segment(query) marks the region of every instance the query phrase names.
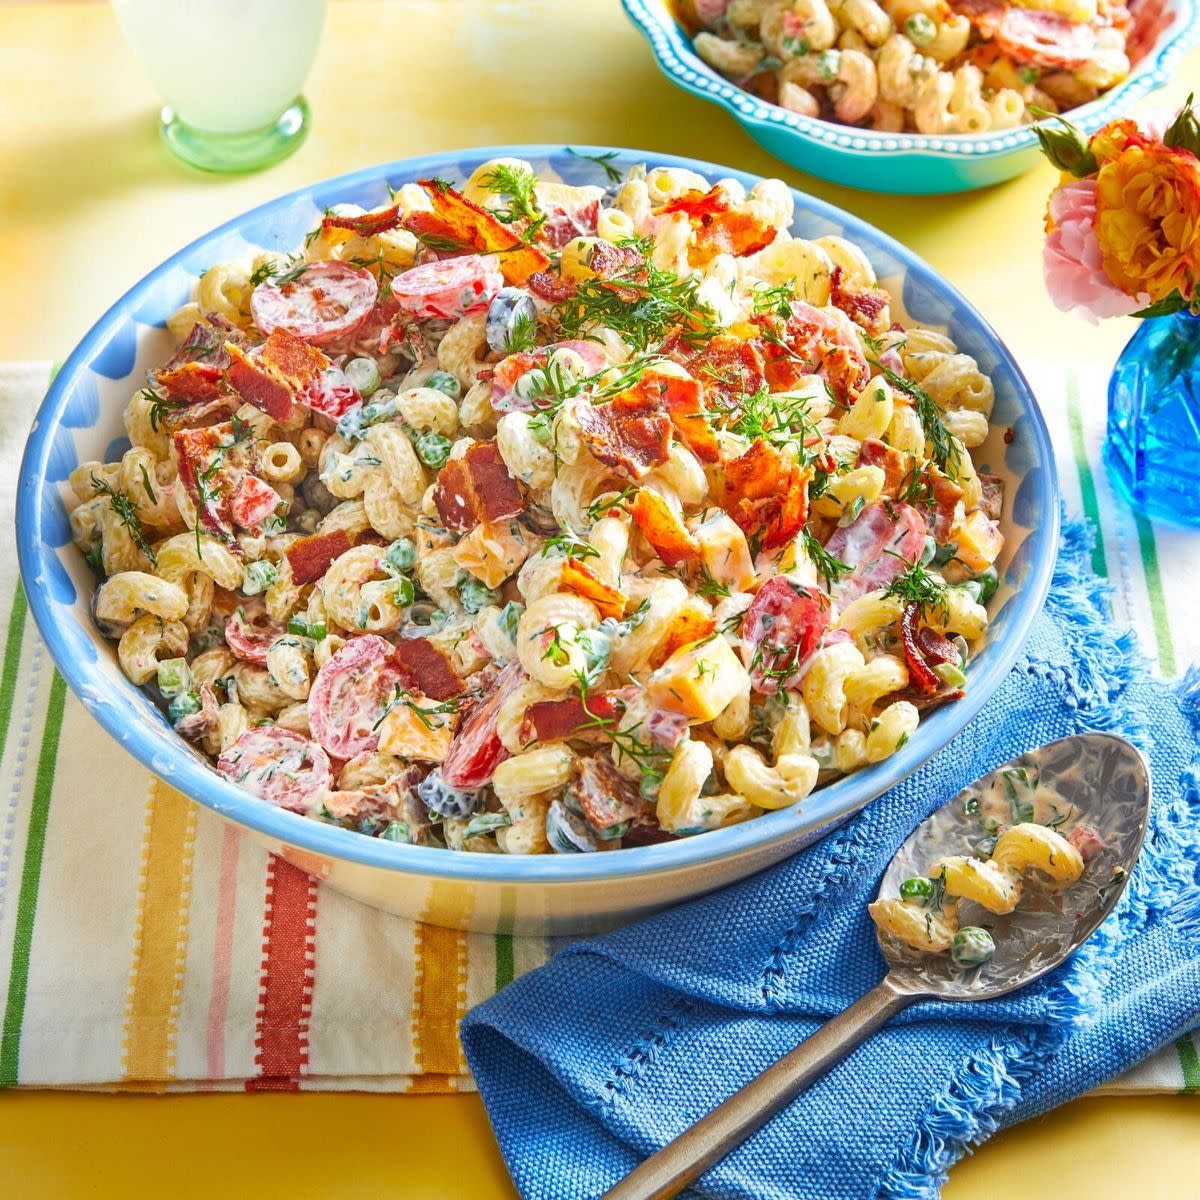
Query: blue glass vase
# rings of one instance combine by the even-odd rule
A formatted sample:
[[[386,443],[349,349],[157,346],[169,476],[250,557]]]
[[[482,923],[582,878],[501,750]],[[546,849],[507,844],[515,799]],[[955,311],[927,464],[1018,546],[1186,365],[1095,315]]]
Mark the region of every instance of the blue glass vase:
[[[1186,311],[1145,320],[1122,352],[1110,380],[1107,434],[1103,454],[1113,483],[1135,508],[1158,520],[1200,528],[1200,317]]]

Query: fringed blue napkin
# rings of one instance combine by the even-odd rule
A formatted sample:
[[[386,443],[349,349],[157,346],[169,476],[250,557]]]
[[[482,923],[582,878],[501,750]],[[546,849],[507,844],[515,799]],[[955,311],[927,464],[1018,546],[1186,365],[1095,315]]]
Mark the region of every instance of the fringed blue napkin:
[[[905,1012],[702,1179],[700,1195],[751,1200],[855,1200],[935,1196],[949,1166],[974,1142],[1092,1088],[1145,1056],[1200,1018],[1200,677],[1176,691],[1148,677],[1131,634],[1113,630],[1101,584],[1088,567],[1089,536],[1081,525],[1067,525],[1049,600],[1025,654],[984,712],[934,760],[821,842],[774,868],[716,894],[598,939],[576,943],[469,1014],[461,1027],[466,1054],[516,1185],[529,1200],[590,1200],[878,981],[885,970],[865,908],[892,853],[918,821],[981,773],[1036,745],[1082,730],[1118,731],[1150,753],[1155,790],[1152,823],[1140,863],[1117,910],[1073,960],[1033,986],[999,1002],[971,1005],[923,1004]]]

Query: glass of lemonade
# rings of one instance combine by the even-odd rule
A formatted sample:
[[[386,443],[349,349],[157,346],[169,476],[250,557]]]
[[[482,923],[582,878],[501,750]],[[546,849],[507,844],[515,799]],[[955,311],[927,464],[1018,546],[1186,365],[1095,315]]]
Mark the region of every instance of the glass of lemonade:
[[[310,110],[300,91],[313,61],[325,15],[326,0],[113,0],[114,9],[124,34],[166,103],[162,111],[162,135],[169,149],[182,160],[202,170],[231,173],[250,171],[269,166],[293,152],[306,137]]]

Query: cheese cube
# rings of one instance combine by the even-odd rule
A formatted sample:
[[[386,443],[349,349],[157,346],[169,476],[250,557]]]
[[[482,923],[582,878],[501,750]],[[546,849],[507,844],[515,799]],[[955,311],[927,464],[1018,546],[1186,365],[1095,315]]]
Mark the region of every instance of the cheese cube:
[[[419,693],[412,693],[408,703],[396,703],[384,717],[379,727],[379,750],[403,758],[432,762],[442,762],[446,758],[452,739],[454,718],[452,714],[426,711],[436,706]]]
[[[503,520],[491,523],[485,522],[478,525],[454,546],[452,556],[455,562],[490,588],[497,588],[523,564],[528,556],[529,550],[518,524],[514,521]]]
[[[745,535],[729,515],[721,511],[700,523],[693,533],[699,546],[703,567],[715,581],[727,585],[734,591],[747,591],[753,586],[756,577]]]
[[[978,574],[992,565],[1002,548],[1004,539],[996,523],[980,510],[975,510],[954,527],[950,535],[951,540],[957,543],[956,558],[974,573]]]
[[[680,646],[650,678],[647,684],[647,694],[652,701],[661,707],[684,713],[693,721],[702,722],[711,720],[722,712],[733,699],[744,692],[748,685],[748,678],[744,668],[727,640],[719,635]]]

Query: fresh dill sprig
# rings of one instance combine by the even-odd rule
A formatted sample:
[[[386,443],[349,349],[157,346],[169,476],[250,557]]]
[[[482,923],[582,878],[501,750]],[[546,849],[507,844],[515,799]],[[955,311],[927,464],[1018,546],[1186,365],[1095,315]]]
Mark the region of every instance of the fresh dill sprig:
[[[546,539],[541,548],[541,554],[544,558],[553,552],[558,552],[564,557],[571,557],[580,560],[592,557],[599,557],[599,551],[588,542],[571,531],[569,530]]]
[[[588,505],[586,512],[590,523],[594,524],[611,511],[624,505],[633,495],[637,489],[634,485],[625,485],[619,493],[605,495]]]
[[[756,286],[752,294],[752,311],[756,314],[772,314],[785,320],[792,315],[792,304],[797,298],[794,280],[788,280],[774,286],[763,284]]]
[[[805,527],[802,531],[804,549],[807,556],[819,575],[830,586],[834,585],[851,567],[834,556],[817,539],[810,529]]]
[[[500,162],[480,181],[482,186],[507,201],[505,205],[489,209],[491,214],[506,225],[520,221],[530,222],[522,236],[522,241],[530,241],[547,219],[547,214],[542,211],[536,195],[537,178],[529,168]]]
[[[930,457],[949,478],[954,479],[958,477],[961,454],[958,443],[946,426],[941,408],[928,394],[915,383],[882,364],[877,358],[868,360],[884,375],[890,385],[901,391],[913,400],[914,410],[921,424],[931,451]]]
[[[929,572],[919,559],[911,561],[891,550],[886,552],[906,563],[906,568],[891,580],[884,592],[885,597],[895,597],[906,603],[917,603],[923,610],[937,610],[944,614],[948,613],[947,584],[938,577]]]
[[[579,685],[581,704],[587,719],[572,732],[578,736],[594,730],[611,743],[620,755],[624,755],[636,764],[641,774],[643,788],[655,789],[664,778],[673,754],[668,748],[641,739],[638,734],[643,722],[637,722],[625,729],[620,728],[618,717],[598,714],[589,707],[589,682],[585,671],[576,671],[575,676]]]
[[[149,403],[149,417],[152,430],[158,432],[160,428],[160,424],[169,412],[177,411],[187,406],[183,401],[176,401],[162,395],[153,388],[146,388],[141,390],[141,394]]]
[[[809,415],[807,403],[802,397],[771,393],[765,385],[756,392],[743,394],[738,403],[738,415],[727,427],[729,431],[740,435],[752,441],[762,440],[775,447],[795,445],[800,448],[803,462],[805,440],[819,438],[819,430]]]
[[[430,706],[421,705],[412,692],[397,684],[392,695],[379,718],[371,728],[377,731],[388,715],[395,709],[402,706],[408,708],[426,728],[432,731],[444,728],[447,723],[446,718],[459,712],[464,702],[464,696],[455,696]]]
[[[157,566],[157,559],[154,551],[146,537],[141,520],[131,499],[123,489],[116,488],[93,472],[91,482],[97,494],[106,497],[112,510],[128,531],[131,539],[152,565]]]
[[[622,173],[611,165],[611,161],[617,157],[618,152],[613,150],[594,155],[585,153],[567,146],[567,152],[576,158],[592,162],[601,168],[609,181],[614,183],[622,181]]]
[[[514,317],[510,327],[506,341],[506,352],[510,354],[532,350],[536,344],[538,329],[537,317],[526,311],[518,311]]]

